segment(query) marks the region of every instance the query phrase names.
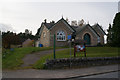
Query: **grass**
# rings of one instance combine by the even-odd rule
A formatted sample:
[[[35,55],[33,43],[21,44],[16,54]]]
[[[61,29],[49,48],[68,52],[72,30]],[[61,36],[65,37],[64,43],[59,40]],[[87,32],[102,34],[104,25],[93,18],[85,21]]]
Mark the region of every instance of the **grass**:
[[[87,57],[111,57],[118,56],[118,48],[112,47],[87,47],[86,49]],[[43,65],[47,59],[53,59],[53,53],[46,55],[40,58],[41,59],[37,61],[33,66],[33,68],[39,69],[43,69],[44,67],[44,65]],[[70,50],[68,49],[66,50],[56,52],[56,58],[70,58]],[[83,52],[79,53],[81,52],[77,52],[76,55],[78,57],[84,57],[84,53]],[[74,51],[72,47],[71,53],[72,53],[71,57],[75,56],[74,55],[74,53],[73,55]]]
[[[4,50],[2,56],[3,57],[2,60],[2,68],[5,69],[14,69],[18,67],[22,64],[23,64],[22,58],[26,55],[34,52],[48,50],[53,49],[53,47],[40,47],[42,48],[38,47],[29,47],[25,48],[15,48],[14,51],[9,51],[11,50]],[[5,52],[5,51],[6,51],[6,55]],[[60,46],[59,48],[61,48]]]

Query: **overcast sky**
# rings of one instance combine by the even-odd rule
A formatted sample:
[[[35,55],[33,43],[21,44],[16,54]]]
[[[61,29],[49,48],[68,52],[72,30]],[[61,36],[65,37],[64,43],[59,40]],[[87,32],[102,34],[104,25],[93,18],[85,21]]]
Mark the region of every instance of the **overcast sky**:
[[[92,2],[87,2],[87,0],[86,0],[83,2],[76,0],[71,0],[68,2],[67,0],[60,2],[57,0],[51,0],[54,2],[47,2],[47,0],[43,0],[46,2],[35,0],[34,1],[32,0],[29,1],[25,0],[26,1],[20,0],[16,0],[9,1],[3,0],[1,4],[0,5],[0,29],[2,29],[2,31],[9,30],[11,30],[18,33],[20,32],[24,32],[26,28],[27,29],[31,30],[33,33],[34,34],[36,33],[38,28],[39,28],[41,24],[44,20],[45,19],[47,19],[47,22],[49,22],[53,20],[56,22],[60,19],[61,19],[62,15],[66,20],[66,16],[69,20],[69,21],[74,20],[79,20],[84,19],[84,20],[87,24],[89,21],[90,25],[92,25],[96,23],[98,23],[103,26],[103,28],[105,31],[108,27],[109,23],[112,23],[116,13],[118,12],[118,1],[116,0],[108,0],[112,2],[107,2],[107,0],[106,1],[104,0],[100,0],[103,2],[96,2],[98,1],[92,0]],[[116,2],[113,2],[114,1]]]

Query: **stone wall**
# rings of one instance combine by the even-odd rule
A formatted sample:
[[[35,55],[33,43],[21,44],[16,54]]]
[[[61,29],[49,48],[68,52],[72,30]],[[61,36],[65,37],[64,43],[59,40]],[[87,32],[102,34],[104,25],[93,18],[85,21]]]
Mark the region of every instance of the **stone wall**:
[[[86,57],[88,58],[82,57],[84,58],[70,58],[72,59],[68,58],[60,59],[47,60],[45,64],[44,65],[45,68],[48,69],[58,69],[62,68],[77,67],[81,67],[96,66],[101,65],[114,64],[118,64],[118,62],[120,59],[120,57],[96,57],[94,58],[90,57]]]

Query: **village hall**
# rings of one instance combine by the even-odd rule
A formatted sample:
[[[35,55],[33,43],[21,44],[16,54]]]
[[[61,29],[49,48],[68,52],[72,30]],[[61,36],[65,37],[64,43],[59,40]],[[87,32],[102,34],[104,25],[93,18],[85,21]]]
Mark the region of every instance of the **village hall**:
[[[56,22],[54,21],[49,22],[49,24],[45,19],[44,22],[42,22],[40,27],[38,31],[40,32],[38,32],[39,34],[39,38],[38,42],[44,46],[44,47],[53,46],[54,42],[54,39],[52,35],[54,35],[55,33],[56,37],[56,46],[68,46],[68,41],[67,39],[68,35],[72,35],[72,38],[76,39],[83,40],[85,41],[87,46],[97,46],[99,44],[104,45],[104,35],[106,34],[102,28],[102,26],[101,26],[97,23],[91,26],[89,23],[85,24],[81,23],[80,25],[71,25],[62,17],[61,19]]]

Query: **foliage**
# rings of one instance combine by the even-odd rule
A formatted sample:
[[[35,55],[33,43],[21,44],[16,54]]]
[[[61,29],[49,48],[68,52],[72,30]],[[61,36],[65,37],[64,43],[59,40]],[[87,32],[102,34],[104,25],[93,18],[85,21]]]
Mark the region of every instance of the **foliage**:
[[[109,28],[107,30],[108,34],[107,35],[107,45],[111,45],[112,44],[111,39],[112,41],[112,28],[111,24],[109,24]]]
[[[117,13],[113,21],[113,23],[112,28],[109,24],[108,34],[107,37],[108,43],[111,47],[112,46],[120,47],[120,12],[118,13]]]
[[[38,28],[36,35],[39,35],[41,28],[42,27]]]
[[[98,47],[102,47],[104,46],[100,43],[98,43],[97,45]]]
[[[20,33],[18,34],[20,37],[22,42],[23,41],[29,39],[33,40],[37,40],[37,36],[35,36],[31,34]]]
[[[37,40],[38,38],[38,37],[31,34],[20,33],[18,34],[8,31],[9,32],[2,32],[2,42],[3,40],[2,44],[3,42],[3,47],[9,49],[11,45],[21,45],[25,40],[29,39],[33,40]]]
[[[2,35],[3,33],[2,37],[2,41],[4,49],[5,48],[10,48],[10,45],[13,45],[11,44],[16,45],[21,44],[20,37],[14,33],[9,31],[7,33],[3,32]]]
[[[109,57],[118,56],[118,48],[112,47],[87,47],[86,49],[87,57]],[[39,69],[43,69],[44,68],[44,64],[47,59],[53,59],[53,53],[46,55],[40,58],[40,60],[39,60],[34,64],[33,68]],[[56,58],[70,58],[70,50],[68,49],[66,50],[56,52]],[[84,53],[82,52],[78,52],[76,53],[77,57],[84,57]],[[72,47],[72,52],[71,50],[72,54],[71,57],[74,57],[74,53],[73,55],[74,51]]]

